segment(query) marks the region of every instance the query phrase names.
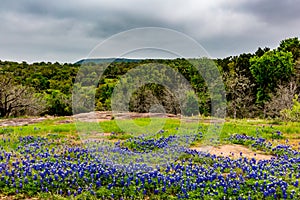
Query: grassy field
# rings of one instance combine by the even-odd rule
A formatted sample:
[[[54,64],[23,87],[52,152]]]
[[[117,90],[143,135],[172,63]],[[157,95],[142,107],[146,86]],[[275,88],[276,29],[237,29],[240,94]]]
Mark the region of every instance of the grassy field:
[[[145,118],[139,118],[131,120],[112,120],[97,122],[71,122],[63,123],[68,118],[62,117],[52,119],[48,119],[38,123],[24,126],[12,126],[0,127],[0,135],[5,136],[9,135],[12,140],[16,139],[20,136],[27,136],[31,135],[49,137],[64,138],[75,141],[79,141],[81,138],[81,134],[88,134],[92,135],[98,133],[114,133],[112,134],[106,134],[108,140],[122,140],[142,134],[148,134],[152,136],[150,133],[156,133],[163,129],[165,131],[162,135],[167,136],[177,134],[186,130],[199,131],[206,134],[209,126],[211,130],[215,126],[219,126],[214,136],[220,139],[221,143],[226,142],[223,140],[233,134],[242,134],[257,137],[262,137],[268,139],[275,139],[279,141],[283,141],[287,139],[296,145],[298,144],[294,142],[300,140],[300,122],[282,122],[274,120],[248,119],[238,120],[228,119],[223,123],[215,125],[207,120],[204,123],[200,121],[194,120],[164,119],[154,118],[155,119]],[[281,137],[277,137],[276,131],[279,131],[282,133]]]
[[[209,123],[209,119],[197,121],[192,118],[182,119],[140,118],[132,120],[110,120],[97,122],[74,122],[71,118],[62,117],[47,119],[38,123],[22,126],[12,126],[0,127],[0,196],[15,199],[29,198],[52,199],[182,199],[216,199],[232,197],[234,199],[294,199],[300,197],[299,182],[299,166],[300,122],[282,122],[274,120],[247,119],[239,120],[226,119],[223,124],[215,123]],[[226,144],[239,144],[256,152],[260,152],[277,157],[277,161],[254,161],[242,156],[238,159],[212,155],[207,152],[195,151],[190,147],[213,146],[221,146]]]

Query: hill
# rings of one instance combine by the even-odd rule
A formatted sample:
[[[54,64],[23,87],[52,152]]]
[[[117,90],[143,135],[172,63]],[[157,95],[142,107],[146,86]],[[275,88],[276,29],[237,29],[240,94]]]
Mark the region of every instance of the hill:
[[[143,59],[137,59],[121,58],[88,58],[86,59],[82,59],[76,62],[75,64],[92,63],[98,64],[105,63],[112,63],[112,62],[116,63],[127,62],[127,63],[138,62],[142,60]]]

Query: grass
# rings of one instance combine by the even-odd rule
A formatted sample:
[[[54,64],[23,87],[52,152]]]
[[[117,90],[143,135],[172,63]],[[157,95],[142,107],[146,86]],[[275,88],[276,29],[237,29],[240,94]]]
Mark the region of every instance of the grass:
[[[238,133],[258,137],[263,137],[267,139],[273,139],[273,133],[277,131],[282,132],[283,137],[282,139],[296,140],[300,139],[300,122],[280,122],[272,120],[251,119],[243,119],[239,120],[227,119],[223,125],[216,125],[184,119],[183,120],[166,118],[141,118],[130,120],[114,120],[102,121],[98,123],[94,122],[85,122],[57,123],[66,118],[50,118],[38,123],[24,126],[16,126],[0,127],[0,137],[4,135],[9,136],[11,140],[15,140],[20,136],[34,135],[43,136],[48,136],[58,138],[65,138],[79,140],[81,134],[90,135],[97,133],[114,133],[107,139],[116,140],[124,140],[137,135],[153,133],[148,136],[153,137],[158,134],[166,136],[189,132],[193,133],[198,132],[206,133],[210,131],[212,137],[218,138],[221,142],[232,134]]]

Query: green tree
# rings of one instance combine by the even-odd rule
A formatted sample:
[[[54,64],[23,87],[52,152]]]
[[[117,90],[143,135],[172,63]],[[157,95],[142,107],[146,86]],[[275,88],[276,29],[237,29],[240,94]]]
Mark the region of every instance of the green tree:
[[[269,51],[265,53],[260,57],[255,56],[250,59],[250,63],[251,65],[250,69],[253,76],[255,78],[258,89],[257,90],[257,101],[264,109],[264,118],[265,116],[265,103],[270,100],[270,95],[275,89],[278,83],[288,81],[291,76],[293,72],[293,58],[291,52],[284,52],[273,50],[274,51]]]
[[[267,52],[271,50],[269,49],[271,48],[265,47],[263,50],[260,46],[255,53],[256,56],[261,57],[263,55],[265,55],[263,54]]]
[[[292,38],[289,38],[281,41],[280,46],[279,44],[278,50],[284,52],[291,52],[293,56],[294,61],[296,61],[299,57],[300,59],[300,42],[298,38],[296,37]]]
[[[48,89],[46,94],[44,98],[46,102],[47,108],[47,112],[44,114],[55,115],[63,116],[66,115],[71,115],[72,113],[71,103],[71,99],[69,95],[63,94],[60,90],[50,89]]]
[[[95,96],[96,88],[95,86],[82,86],[81,83],[75,83],[73,86],[72,102],[73,108],[73,114],[76,114],[89,112],[94,111],[96,104]]]
[[[184,106],[183,104],[183,109],[182,114],[188,116],[199,115],[199,107],[197,97],[194,92],[190,91],[186,93],[186,100]]]

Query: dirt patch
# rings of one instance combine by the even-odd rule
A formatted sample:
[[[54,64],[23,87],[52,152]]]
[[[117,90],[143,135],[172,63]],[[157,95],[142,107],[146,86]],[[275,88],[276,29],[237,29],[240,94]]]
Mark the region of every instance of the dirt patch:
[[[85,122],[97,122],[106,121],[114,119],[118,119],[121,120],[125,119],[148,118],[168,118],[184,120],[184,122],[190,122],[213,123],[219,123],[223,121],[211,119],[191,118],[188,117],[186,118],[180,115],[169,114],[159,113],[136,113],[132,112],[118,113],[113,113],[110,111],[94,111],[96,112],[83,113],[77,114],[67,119],[56,122],[56,124],[62,124],[73,123],[75,120]],[[20,118],[6,119],[0,120],[0,127],[3,126],[22,126],[37,123],[50,118],[55,118],[51,116],[47,116],[49,117],[40,117]]]
[[[207,123],[211,124],[214,123],[220,123],[224,122],[224,120],[216,119],[204,119],[200,117],[185,117],[179,114],[178,115],[163,113],[140,113],[130,112],[118,113],[114,113],[110,111],[94,111],[96,112],[83,113],[74,115],[73,118],[79,121],[88,122],[97,122],[115,119],[123,120],[124,119],[148,118],[164,118],[179,119],[184,121],[185,122],[189,122],[193,123],[194,122]]]
[[[120,113],[113,113],[110,111],[100,112],[96,111],[94,112],[77,114],[73,116],[75,120],[86,122],[98,122],[110,120],[115,119],[126,119],[145,118],[153,117],[162,118],[180,118],[180,116],[178,115],[169,114],[157,113],[136,113],[132,112]]]
[[[179,115],[170,114],[158,113],[131,113],[127,112],[129,113],[114,113],[114,117],[117,119],[127,119],[144,118],[152,118],[150,117],[157,118],[178,118],[181,116]]]
[[[10,126],[22,126],[32,124],[38,123],[50,118],[53,118],[51,117],[38,117],[40,118],[34,117],[30,117],[32,118],[20,118],[6,119],[0,120],[0,127],[3,126],[1,127]]]
[[[73,123],[73,120],[72,119],[69,119],[65,120],[61,120],[56,123],[58,124],[66,124]]]
[[[253,158],[254,158],[257,160],[268,160],[275,156],[263,154],[264,153],[259,151],[255,152],[250,149],[245,147],[245,146],[233,144],[229,144],[227,145],[223,145],[215,147],[213,146],[208,146],[192,147],[191,149],[199,151],[202,151],[219,156],[228,157],[235,159],[242,157],[246,157],[250,159]],[[241,152],[242,154],[242,155],[240,154]]]
[[[73,118],[79,121],[88,122],[98,122],[102,121],[111,120],[112,118],[112,113],[110,112],[100,112],[94,111],[96,112],[82,113],[74,115],[73,114]]]

